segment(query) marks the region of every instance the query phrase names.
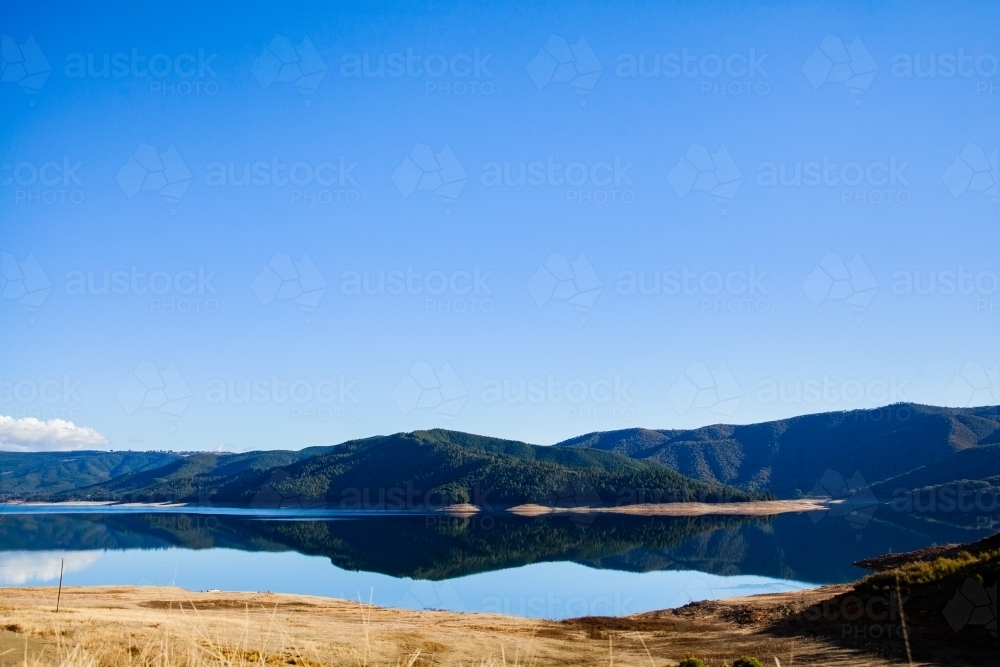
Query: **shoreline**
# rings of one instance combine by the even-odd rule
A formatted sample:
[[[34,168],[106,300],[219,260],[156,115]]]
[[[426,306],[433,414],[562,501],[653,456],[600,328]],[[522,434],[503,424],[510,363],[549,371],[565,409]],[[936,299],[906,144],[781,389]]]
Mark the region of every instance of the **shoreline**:
[[[737,503],[705,503],[689,502],[627,505],[608,507],[553,507],[534,504],[525,504],[508,509],[507,512],[523,516],[536,516],[583,513],[616,514],[647,516],[693,516],[716,515],[763,516],[797,512],[822,511],[828,510],[830,501],[822,499],[802,500],[750,501]]]
[[[788,513],[829,510],[830,499],[798,499],[794,500],[754,501],[731,503],[707,503],[689,502],[603,506],[558,507],[531,503],[493,510],[466,503],[434,508],[404,509],[353,509],[323,506],[307,507],[267,508],[191,505],[184,503],[121,503],[113,501],[68,501],[52,502],[30,501],[7,501],[0,504],[0,514],[12,509],[64,511],[78,509],[82,510],[137,511],[147,510],[186,513],[233,515],[255,514],[280,516],[296,514],[321,516],[327,514],[386,516],[447,514],[453,516],[465,516],[506,514],[527,517],[576,514],[609,514],[641,516],[698,516],[711,515],[766,516]]]
[[[237,658],[223,662],[227,667],[253,667],[262,663],[311,666],[400,664],[442,667],[512,664],[593,667],[613,665],[674,665],[691,654],[706,657],[712,665],[728,663],[743,655],[753,655],[770,665],[776,656],[785,665],[837,667],[885,667],[907,663],[877,658],[821,637],[779,637],[771,629],[775,620],[845,591],[849,587],[837,586],[689,604],[685,607],[620,617],[583,617],[561,621],[539,620],[498,614],[419,611],[374,606],[356,601],[305,595],[239,592],[190,592],[180,588],[99,586],[63,588],[61,612],[54,613],[56,588],[4,588],[0,604],[0,654],[29,655],[29,665],[62,665],[59,651],[73,649],[101,664],[124,651],[142,654],[153,665],[163,655],[222,655]],[[209,660],[199,665],[223,665]]]
[[[938,546],[866,560],[876,573],[854,582],[790,591],[725,598],[620,616],[582,616],[556,621],[492,613],[384,607],[337,597],[263,592],[191,591],[176,587],[100,586],[72,587],[4,587],[0,599],[0,667],[6,654],[24,655],[24,663],[42,667],[66,665],[65,652],[71,649],[79,664],[135,667],[114,662],[124,652],[143,656],[142,664],[161,664],[170,667],[258,667],[263,664],[314,667],[405,664],[411,667],[462,667],[468,664],[601,667],[618,664],[675,667],[683,659],[695,654],[714,667],[731,663],[740,656],[755,656],[764,664],[833,667],[927,665],[996,665],[996,652],[986,627],[955,629],[942,610],[966,574],[981,573],[995,564],[999,534],[971,543]],[[943,578],[924,580],[912,564],[960,558],[974,566],[954,577],[942,566]],[[895,599],[879,582],[895,570]],[[164,658],[184,654],[197,658],[182,665]],[[969,558],[976,554],[990,557],[980,562]],[[57,615],[55,605],[61,594],[62,607]]]

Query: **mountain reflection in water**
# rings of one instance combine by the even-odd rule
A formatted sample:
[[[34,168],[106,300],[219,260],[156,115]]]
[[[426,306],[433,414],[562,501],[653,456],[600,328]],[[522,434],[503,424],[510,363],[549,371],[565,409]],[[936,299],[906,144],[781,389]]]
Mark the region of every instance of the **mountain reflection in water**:
[[[0,517],[0,583],[11,586],[29,581],[8,560],[27,552],[82,552],[176,548],[195,550],[224,548],[248,552],[291,552],[327,558],[338,568],[421,580],[442,581],[464,576],[546,562],[573,562],[593,568],[633,572],[681,570],[723,575],[753,575],[821,584],[852,581],[864,573],[850,564],[865,557],[926,547],[932,544],[972,540],[990,533],[990,529],[914,520],[906,515],[876,516],[864,526],[833,516],[792,514],[769,518],[723,517],[656,517],[584,515],[531,518],[504,515],[450,516],[366,516],[313,521],[290,515],[285,518],[156,512],[150,513],[102,513],[98,508],[74,514],[4,513]],[[36,560],[35,568],[52,569],[51,559]]]

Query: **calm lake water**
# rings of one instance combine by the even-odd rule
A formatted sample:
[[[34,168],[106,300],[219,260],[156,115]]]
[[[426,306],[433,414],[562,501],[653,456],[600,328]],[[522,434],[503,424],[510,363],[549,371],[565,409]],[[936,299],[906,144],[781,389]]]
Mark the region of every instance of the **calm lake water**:
[[[468,518],[252,511],[209,508],[151,511],[147,508],[68,508],[0,506],[0,586],[49,586],[58,583],[60,560],[66,559],[65,585],[139,585],[178,586],[191,590],[271,591],[336,597],[404,608],[495,612],[556,619],[586,615],[622,615],[680,606],[692,601],[801,589],[816,585],[852,581],[865,573],[851,564],[864,557],[980,538],[995,532],[981,520],[964,525],[886,512],[872,516],[837,516],[829,513],[791,514],[771,518],[586,516],[531,518],[487,515]]]

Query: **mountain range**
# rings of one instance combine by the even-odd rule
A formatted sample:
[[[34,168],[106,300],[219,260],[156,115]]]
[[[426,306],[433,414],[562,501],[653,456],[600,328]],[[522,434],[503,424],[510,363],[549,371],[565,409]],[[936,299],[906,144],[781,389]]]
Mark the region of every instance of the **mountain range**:
[[[881,499],[898,495],[900,489],[930,491],[968,482],[968,488],[1000,491],[1000,407],[950,408],[898,403],[878,409],[821,413],[750,425],[714,425],[692,430],[629,429],[585,434],[549,447],[440,429],[360,439],[333,446],[240,453],[106,452],[0,453],[0,500],[58,500],[166,501],[229,506],[378,508],[383,509],[427,508],[457,503],[504,507],[525,503],[582,505],[699,500],[710,502],[825,495],[865,488]]]
[[[889,497],[898,489],[911,490],[950,484],[959,480],[979,480],[994,483],[1000,480],[1000,407],[949,408],[910,404],[897,404],[876,409],[821,413],[749,425],[714,425],[692,430],[653,430],[640,428],[585,434],[558,444],[562,447],[596,449],[622,454],[638,460],[657,461],[685,475],[702,481],[733,485],[746,490],[768,490],[783,499],[811,493],[828,470],[838,473],[842,478],[872,488],[879,497]]]
[[[758,500],[769,494],[689,478],[656,461],[643,461],[596,449],[546,447],[452,431],[432,430],[355,440],[331,447],[229,454],[121,453],[80,452],[53,454],[4,453],[0,458],[0,493],[9,500],[167,502],[265,509],[315,507],[349,509],[414,510],[434,509],[453,504],[472,503],[487,510],[529,503],[576,506],[691,501],[714,502]]]

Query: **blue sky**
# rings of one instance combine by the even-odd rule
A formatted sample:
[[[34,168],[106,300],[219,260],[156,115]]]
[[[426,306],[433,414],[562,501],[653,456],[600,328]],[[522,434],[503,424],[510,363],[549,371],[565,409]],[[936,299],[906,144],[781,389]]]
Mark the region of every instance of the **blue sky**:
[[[73,7],[3,2],[4,81],[0,87],[0,251],[4,252],[0,378],[0,440],[5,448],[80,447],[199,449],[296,448],[397,431],[440,426],[546,444],[589,431],[631,427],[668,428],[761,420],[904,401],[966,406],[1000,403],[997,165],[1000,101],[998,7],[987,3],[698,3],[546,3],[531,7],[501,4],[341,4],[335,7],[143,6]]]

